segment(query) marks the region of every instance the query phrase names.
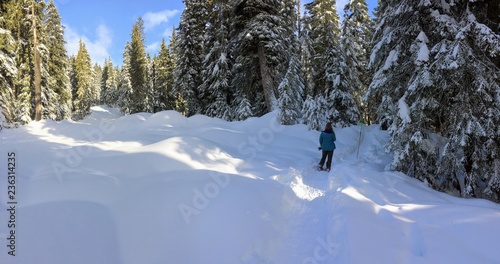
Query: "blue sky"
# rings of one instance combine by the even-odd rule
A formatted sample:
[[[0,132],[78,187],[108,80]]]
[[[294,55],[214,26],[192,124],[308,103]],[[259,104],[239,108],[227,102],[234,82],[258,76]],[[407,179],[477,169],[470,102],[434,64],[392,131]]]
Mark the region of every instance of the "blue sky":
[[[140,16],[145,21],[145,27],[147,51],[152,55],[156,54],[162,39],[169,40],[172,29],[178,25],[184,5],[182,0],[137,0],[133,1],[127,0],[88,0],[84,1],[74,0],[54,0],[61,16],[65,31],[66,47],[69,55],[77,54],[79,39],[83,40],[89,52],[93,62],[102,64],[106,58],[110,57],[115,65],[121,65],[125,43],[131,39],[130,35],[133,25]],[[337,10],[341,11],[348,0],[337,0]],[[369,8],[373,9],[378,1],[368,0]],[[302,0],[303,4],[311,0]]]

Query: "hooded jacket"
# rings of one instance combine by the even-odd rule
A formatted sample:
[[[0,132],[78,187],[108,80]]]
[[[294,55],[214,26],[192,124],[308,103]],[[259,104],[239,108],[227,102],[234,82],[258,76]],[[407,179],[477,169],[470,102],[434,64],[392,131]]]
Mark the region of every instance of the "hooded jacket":
[[[331,151],[335,150],[336,146],[334,142],[336,141],[336,137],[334,131],[329,130],[325,130],[324,132],[323,130],[319,138],[319,142],[323,151]]]

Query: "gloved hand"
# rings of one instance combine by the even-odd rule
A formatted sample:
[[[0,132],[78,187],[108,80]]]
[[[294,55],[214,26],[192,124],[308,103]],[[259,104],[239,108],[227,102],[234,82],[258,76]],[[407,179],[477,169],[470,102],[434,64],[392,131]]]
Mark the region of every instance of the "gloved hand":
[[[322,147],[320,146],[319,145],[318,150],[322,150]]]

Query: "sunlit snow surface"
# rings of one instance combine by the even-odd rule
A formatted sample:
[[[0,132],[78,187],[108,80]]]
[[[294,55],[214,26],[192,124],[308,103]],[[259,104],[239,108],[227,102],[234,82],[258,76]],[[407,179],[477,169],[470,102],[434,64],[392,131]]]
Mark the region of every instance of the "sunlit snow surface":
[[[358,159],[357,150],[360,126],[336,129],[337,145],[331,173],[315,171],[321,153],[317,149],[319,132],[309,131],[303,125],[281,126],[276,123],[276,113],[233,123],[201,116],[186,118],[173,111],[123,116],[115,109],[94,106],[91,116],[81,121],[44,121],[27,125],[18,129],[4,129],[0,133],[3,164],[7,163],[7,153],[16,152],[16,257],[8,255],[9,217],[7,191],[7,171],[3,165],[0,174],[0,239],[0,263],[46,263],[50,264],[99,263],[212,263],[216,264],[261,263],[500,263],[498,240],[500,236],[500,206],[489,201],[456,198],[432,190],[419,181],[385,169],[391,160],[384,150],[388,135],[376,126],[364,127]]]

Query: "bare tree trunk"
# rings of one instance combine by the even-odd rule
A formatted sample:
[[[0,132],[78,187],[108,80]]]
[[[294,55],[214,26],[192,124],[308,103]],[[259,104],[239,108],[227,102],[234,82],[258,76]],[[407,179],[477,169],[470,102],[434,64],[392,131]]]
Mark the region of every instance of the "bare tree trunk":
[[[40,61],[38,49],[37,38],[36,22],[35,9],[35,1],[33,1],[32,10],[33,23],[34,45],[34,71],[35,77],[34,75],[35,97],[35,120],[40,122],[41,118],[42,109],[41,96],[41,78]]]
[[[267,108],[269,112],[275,110],[276,104],[276,96],[275,92],[273,79],[271,75],[271,72],[267,64],[267,61],[265,55],[263,43],[258,43],[258,53],[260,68],[262,85]]]

